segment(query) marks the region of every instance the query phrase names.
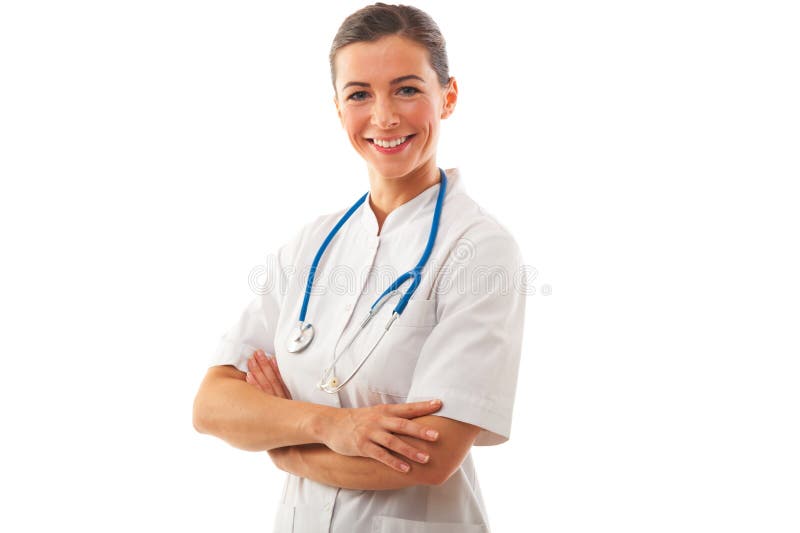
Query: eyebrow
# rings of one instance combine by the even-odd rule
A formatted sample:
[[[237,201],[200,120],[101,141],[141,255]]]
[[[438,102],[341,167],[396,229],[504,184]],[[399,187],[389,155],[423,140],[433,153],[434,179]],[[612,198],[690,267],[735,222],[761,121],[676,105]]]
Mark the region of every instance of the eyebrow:
[[[413,74],[407,75],[396,78],[390,81],[390,85],[394,85],[410,79],[414,79],[419,81],[425,84],[425,80],[419,76]],[[371,84],[364,82],[352,81],[345,84],[342,88],[343,90],[351,86],[371,87]]]

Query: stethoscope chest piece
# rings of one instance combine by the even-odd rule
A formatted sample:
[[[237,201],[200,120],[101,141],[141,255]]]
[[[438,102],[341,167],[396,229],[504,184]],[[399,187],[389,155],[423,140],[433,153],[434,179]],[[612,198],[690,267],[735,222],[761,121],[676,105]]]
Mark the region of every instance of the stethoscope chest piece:
[[[292,330],[287,343],[287,351],[290,353],[298,353],[304,350],[311,342],[314,336],[314,330],[311,324],[305,324],[299,322]]]

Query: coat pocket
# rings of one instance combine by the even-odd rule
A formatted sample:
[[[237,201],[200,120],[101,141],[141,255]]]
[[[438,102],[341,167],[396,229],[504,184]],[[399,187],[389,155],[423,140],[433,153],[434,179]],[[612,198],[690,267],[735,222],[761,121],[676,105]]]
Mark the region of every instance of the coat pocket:
[[[397,403],[404,402],[412,383],[415,370],[423,345],[435,328],[436,320],[436,302],[431,300],[417,300],[411,299],[403,313],[381,340],[374,352],[369,358],[360,372],[360,379],[370,392],[385,395],[386,399],[378,403]],[[379,322],[375,325],[376,331],[372,332],[372,338],[359,348],[360,353],[365,353],[384,328],[384,322]]]
[[[396,322],[395,326],[404,327],[430,327],[435,326],[437,322],[436,311],[436,300],[412,299],[407,302],[405,309]]]
[[[378,516],[373,519],[372,526],[372,533],[489,533],[488,527],[482,524],[448,523],[439,523],[415,521],[393,517],[383,516]]]

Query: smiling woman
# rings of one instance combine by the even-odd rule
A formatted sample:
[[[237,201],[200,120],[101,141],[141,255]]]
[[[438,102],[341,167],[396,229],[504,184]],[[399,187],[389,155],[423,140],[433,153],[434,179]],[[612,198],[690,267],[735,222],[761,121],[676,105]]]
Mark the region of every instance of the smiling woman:
[[[372,190],[386,190],[386,194],[376,194],[372,199],[379,213],[378,218],[379,228],[389,211],[438,182],[435,157],[440,128],[440,121],[450,116],[455,108],[458,90],[455,78],[449,78],[445,84],[440,83],[441,76],[433,68],[429,59],[432,55],[426,47],[406,36],[394,34],[373,41],[344,44],[334,42],[335,51],[332,55],[335,93],[334,100],[339,117],[353,147],[367,162]]]
[[[370,191],[349,208],[313,220],[279,251],[276,290],[255,299],[223,338],[195,400],[194,423],[199,432],[213,434],[242,449],[268,451],[275,465],[288,473],[275,528],[275,532],[399,532],[476,533],[490,530],[470,451],[471,446],[500,444],[509,438],[522,336],[524,294],[495,288],[483,274],[488,267],[510,280],[523,264],[513,237],[467,195],[457,170],[441,170],[435,162],[441,122],[454,112],[459,89],[449,74],[444,40],[432,18],[414,7],[377,4],[358,11],[345,20],[334,39],[330,54],[334,101],[343,130],[366,165]],[[318,280],[342,265],[359,272],[389,269],[403,274],[387,287],[365,282],[349,293],[329,291]],[[452,277],[483,281],[463,291]]]

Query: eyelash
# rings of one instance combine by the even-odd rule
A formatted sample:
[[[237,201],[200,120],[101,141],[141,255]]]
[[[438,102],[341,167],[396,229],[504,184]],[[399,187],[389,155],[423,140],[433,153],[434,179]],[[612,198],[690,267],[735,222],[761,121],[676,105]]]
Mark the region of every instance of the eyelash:
[[[357,91],[347,97],[347,100],[358,101],[363,101],[363,99],[357,98],[353,98],[359,95],[364,95],[368,92],[364,91]],[[420,90],[414,87],[408,86],[404,86],[406,87],[402,87],[397,91],[403,91],[409,89],[413,91],[409,96],[413,96],[414,95],[421,92]]]

